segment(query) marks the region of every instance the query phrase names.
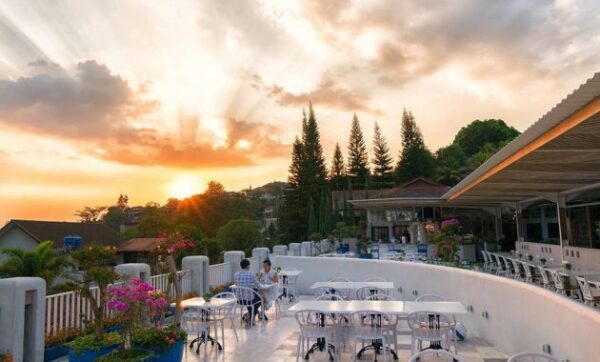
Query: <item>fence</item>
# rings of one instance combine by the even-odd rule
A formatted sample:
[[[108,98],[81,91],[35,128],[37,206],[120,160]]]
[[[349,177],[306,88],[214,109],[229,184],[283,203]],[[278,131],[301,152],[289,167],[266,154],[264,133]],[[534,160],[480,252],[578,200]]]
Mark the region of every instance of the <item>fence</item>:
[[[219,264],[215,264],[208,267],[208,274],[209,286],[212,287],[226,284],[233,281],[232,269],[230,263],[223,263]]]
[[[46,319],[45,323],[46,329],[46,335],[52,335],[70,329],[75,328],[79,329],[84,327],[84,321],[93,321],[94,317],[89,301],[81,296],[79,292],[72,291],[46,296]],[[174,288],[170,287],[168,279],[168,274],[153,275],[149,279],[149,283],[157,289],[168,295],[170,298],[174,298]],[[191,288],[191,274],[186,270],[177,272],[182,279],[182,294],[190,292]],[[90,289],[95,299],[99,299],[99,290],[96,286]],[[106,308],[104,312],[105,317],[112,317],[114,313]]]

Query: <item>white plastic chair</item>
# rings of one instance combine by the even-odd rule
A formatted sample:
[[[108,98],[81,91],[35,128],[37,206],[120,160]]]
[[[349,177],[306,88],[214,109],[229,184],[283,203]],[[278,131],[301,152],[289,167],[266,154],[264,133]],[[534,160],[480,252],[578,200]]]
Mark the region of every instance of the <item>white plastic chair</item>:
[[[579,276],[575,276],[580,289],[583,299],[584,304],[589,305],[595,307],[597,303],[600,303],[600,294],[595,294],[585,277]]]
[[[409,360],[409,362],[421,362],[425,361],[430,362],[462,362],[459,356],[456,355],[447,351],[441,350],[427,350],[414,354]]]
[[[426,302],[447,301],[445,299],[437,295],[430,294],[420,296],[415,301]],[[458,354],[457,347],[457,339],[455,333],[452,333],[452,337],[454,348],[454,352]],[[451,315],[453,324],[453,325],[450,327],[455,328],[457,324],[456,317],[453,315]]]
[[[362,341],[366,341],[381,340],[383,345],[382,348],[384,362],[387,361],[389,345],[389,329],[388,325],[397,321],[394,316],[376,311],[365,310],[352,313],[349,318],[352,327],[354,331],[353,338],[353,347],[352,351],[353,361],[356,361],[357,355],[357,342]]]
[[[265,318],[264,311],[265,309],[264,300],[260,294],[253,289],[246,287],[241,287],[238,286],[230,288],[236,297],[238,306],[240,307],[240,318],[242,318],[244,314],[244,310],[250,307],[251,312],[249,316],[249,325],[253,325],[255,316],[257,313],[256,309],[258,304],[252,304],[252,302],[255,298],[257,296],[260,301],[261,308],[260,309],[261,311],[259,316],[264,322]],[[247,298],[251,296],[252,299]]]
[[[512,275],[515,280],[523,280],[522,267],[521,261],[517,259],[510,258],[510,263],[511,261],[513,271],[513,275]]]
[[[524,281],[528,283],[532,283],[532,285],[535,281],[534,276],[532,270],[532,266],[528,263],[524,261],[521,261],[521,265],[524,272]]]
[[[318,296],[314,299],[317,301],[343,301],[343,297],[337,294],[323,294]]]
[[[345,290],[335,290],[336,293],[342,295],[343,298],[347,300],[347,299],[351,299],[351,294],[349,291]],[[329,278],[329,282],[350,282],[350,280],[346,278],[342,277],[334,277],[330,279]]]
[[[394,348],[397,352],[398,348],[398,330],[397,326],[400,319],[398,316],[393,316],[393,320],[385,325],[383,326],[386,328],[386,332],[390,333],[394,344]],[[366,300],[371,301],[390,301],[394,300],[390,295],[386,294],[374,294],[367,297]]]
[[[540,275],[542,285],[545,289],[554,290],[553,282],[550,279],[548,270],[547,270],[542,266],[538,266],[538,270]]]
[[[287,282],[283,283],[284,277],[280,275],[280,277],[282,281],[282,289],[285,290],[285,294],[286,294],[288,299],[290,302],[294,300],[296,296],[297,292],[296,289],[298,276],[294,276],[285,276],[285,281]],[[298,270],[295,268],[288,268],[285,270],[296,271]]]
[[[448,316],[436,312],[423,311],[410,313],[407,318],[409,327],[411,330],[411,354],[415,354],[418,350],[422,350],[422,342],[437,343],[445,350],[449,350],[449,339],[452,332],[452,327],[453,323]]]
[[[305,343],[308,343],[312,340],[323,338],[326,347],[324,350],[328,352],[329,345],[333,339],[333,331],[336,321],[330,318],[332,317],[317,310],[304,310],[295,313],[295,318],[300,328],[300,332],[298,336],[296,360],[298,362],[301,355],[304,359],[305,349]]]
[[[555,358],[550,355],[544,353],[534,352],[521,352],[510,356],[507,362],[561,362]]]
[[[203,334],[208,337],[211,326],[213,323],[211,319],[206,315],[207,311],[203,311],[201,308],[192,308],[185,309],[181,318],[181,324],[183,329],[188,335],[195,336],[198,338]],[[205,342],[204,359],[207,360],[208,356],[208,343]],[[197,343],[196,352],[198,355],[200,347],[200,341],[192,342]],[[191,343],[190,348],[193,346]]]
[[[363,287],[358,289],[356,293],[357,300],[366,300],[368,296],[378,294],[385,294],[385,292],[383,289],[376,287],[370,287],[366,286],[368,287]]]
[[[564,282],[563,277],[557,270],[551,269],[547,269],[553,281],[556,292],[562,295],[566,296],[570,296],[571,298],[579,296],[579,291],[577,287],[569,286]]]
[[[234,293],[230,292],[221,292],[211,297],[213,298],[217,298],[228,299],[230,298],[235,300],[235,303],[231,304],[230,307],[230,311],[226,318],[224,318],[230,320],[232,329],[233,329],[235,337],[237,342],[239,342],[237,331],[235,324],[234,317],[235,319],[235,310],[237,302],[237,299]],[[224,329],[224,321],[225,320],[221,321],[221,328]]]

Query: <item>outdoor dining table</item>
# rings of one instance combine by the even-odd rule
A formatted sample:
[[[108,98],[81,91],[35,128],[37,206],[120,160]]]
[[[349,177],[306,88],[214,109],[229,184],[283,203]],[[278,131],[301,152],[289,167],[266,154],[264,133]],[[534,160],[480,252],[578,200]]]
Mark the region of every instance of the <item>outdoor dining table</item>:
[[[326,282],[316,282],[310,286],[310,289],[326,288],[336,290],[350,290],[355,291],[362,288],[376,288],[384,290],[393,290],[395,285],[391,282],[379,282],[375,281],[371,282],[338,282],[328,281]]]
[[[278,287],[278,283],[259,283],[259,287],[258,287],[257,291],[263,299],[265,304],[265,310],[270,308],[271,302],[277,298]],[[229,287],[234,288],[237,286],[234,284]]]
[[[181,305],[183,310],[190,309],[200,309],[200,316],[203,321],[209,321],[211,309],[216,309],[236,302],[236,298],[213,298],[208,302],[202,297],[196,297],[182,300]],[[223,349],[222,345],[215,339],[208,334],[201,333],[201,335],[190,342],[190,348],[192,348],[195,343],[198,343],[197,348],[197,354],[201,344],[210,342],[217,345],[219,350]],[[174,309],[177,305],[173,303],[169,306]]]
[[[291,306],[288,310],[292,312],[311,310],[318,311],[323,315],[330,314],[337,314],[348,315],[354,312],[370,311],[399,316],[406,316],[414,312],[429,312],[450,315],[459,315],[466,314],[467,310],[462,303],[455,301],[434,301],[430,302],[412,301],[367,301],[363,300],[343,301],[309,300],[307,301],[301,301]],[[325,348],[324,341],[317,341],[305,356],[308,360],[308,354],[317,348],[322,351]],[[374,342],[372,345],[377,352],[381,347],[381,342]],[[396,352],[392,349],[389,350],[396,361],[398,358]],[[357,354],[361,354],[365,347]]]
[[[288,298],[291,303],[295,298],[295,294],[290,292],[289,282],[291,278],[296,278],[303,273],[301,270],[284,270],[279,270],[278,274],[281,276],[282,286],[282,294],[278,298]]]

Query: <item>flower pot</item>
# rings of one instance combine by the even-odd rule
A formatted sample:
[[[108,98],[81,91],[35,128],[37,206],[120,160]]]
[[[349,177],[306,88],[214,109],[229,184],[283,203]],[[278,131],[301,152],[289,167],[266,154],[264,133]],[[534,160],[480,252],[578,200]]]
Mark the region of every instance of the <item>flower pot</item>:
[[[58,345],[51,347],[45,348],[44,355],[44,362],[48,362],[56,360],[60,358],[62,358],[68,355],[69,351],[69,350],[66,346],[62,345]]]
[[[155,355],[151,360],[153,362],[178,362],[182,361],[185,344],[185,340],[180,340],[174,344],[169,348],[161,352],[154,351]]]
[[[85,349],[77,353],[76,351],[69,349],[68,354],[69,358],[69,362],[93,362],[97,358],[105,355],[118,348],[119,344],[114,345],[106,346],[98,350]]]

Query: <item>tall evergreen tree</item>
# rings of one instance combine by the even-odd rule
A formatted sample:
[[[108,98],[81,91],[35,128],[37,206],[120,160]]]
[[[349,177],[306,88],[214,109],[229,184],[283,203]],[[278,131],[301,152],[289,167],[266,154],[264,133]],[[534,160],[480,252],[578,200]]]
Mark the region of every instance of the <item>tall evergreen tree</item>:
[[[309,113],[303,131],[302,139],[303,149],[302,170],[301,175],[300,186],[303,187],[314,200],[318,199],[322,187],[326,182],[327,171],[326,170],[325,160],[322,147],[320,143],[320,135],[315,114],[311,104],[309,107]]]
[[[354,208],[352,203],[348,202],[349,201],[353,200],[353,190],[352,183],[350,179],[348,179],[348,183],[347,188],[348,197],[346,199],[345,217],[345,221],[347,225],[354,225],[355,221]]]
[[[302,143],[297,135],[293,144],[292,153],[292,162],[290,166],[289,165],[288,185],[292,187],[298,187],[300,183],[300,174],[302,170],[303,158],[303,147]]]
[[[367,150],[358,118],[354,113],[351,128],[351,130],[348,147],[348,152],[347,173],[353,183],[363,183],[368,174],[368,157]]]
[[[321,192],[319,208],[319,224],[318,230],[320,234],[324,237],[329,233],[328,227],[329,229],[330,211],[330,207],[328,204],[328,198],[327,196],[329,192],[327,188],[323,188]]]
[[[371,162],[373,163],[373,174],[377,187],[384,187],[389,180],[393,169],[392,162],[392,157],[390,156],[389,149],[385,136],[383,136],[379,124],[375,122],[373,145],[374,156]]]
[[[404,109],[402,120],[402,148],[396,169],[396,176],[398,181],[402,182],[410,180],[416,177],[430,177],[433,170],[433,157],[431,153],[425,146],[422,134],[415,121],[412,112],[408,112]]]
[[[308,205],[309,212],[308,219],[307,236],[310,237],[314,234],[318,232],[317,218],[315,214],[314,206],[312,198],[309,198]]]
[[[346,171],[345,168],[343,156],[340,148],[339,143],[336,143],[329,176],[332,190],[337,191],[343,190],[345,186]]]

